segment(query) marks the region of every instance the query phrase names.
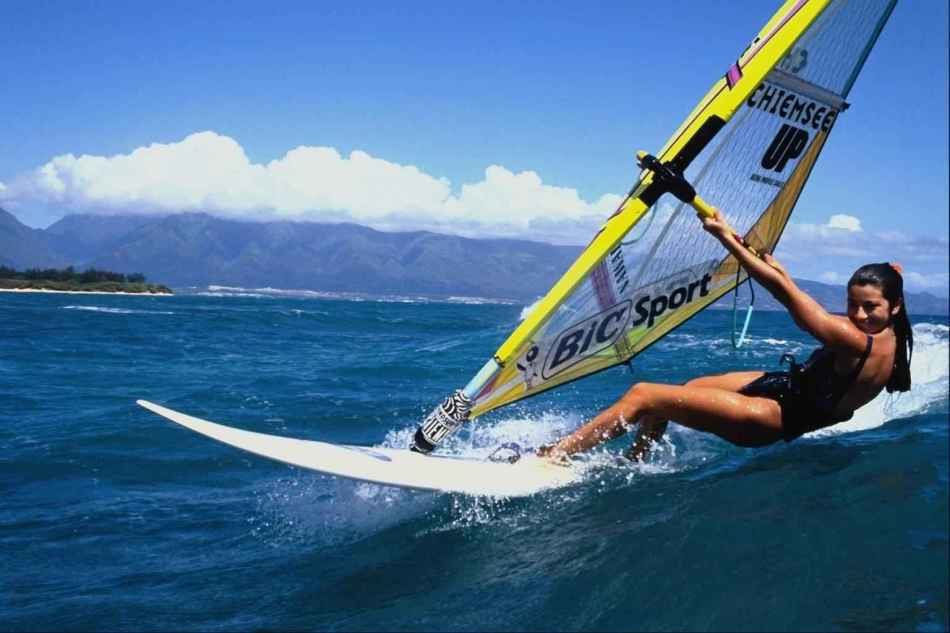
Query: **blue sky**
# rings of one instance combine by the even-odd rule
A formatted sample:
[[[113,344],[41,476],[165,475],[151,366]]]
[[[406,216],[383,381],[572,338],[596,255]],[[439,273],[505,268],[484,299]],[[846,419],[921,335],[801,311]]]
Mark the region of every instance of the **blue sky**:
[[[410,216],[375,223],[370,207],[378,203],[380,187],[397,203],[420,204],[446,195],[514,211],[532,203],[555,214],[569,208],[605,216],[635,178],[634,154],[637,149],[657,150],[701,96],[739,54],[779,4],[770,2],[536,2],[368,3],[134,2],[8,2],[4,3],[5,38],[0,39],[0,71],[5,89],[0,105],[0,204],[31,226],[44,226],[70,211],[151,210],[146,200],[159,184],[105,191],[84,171],[86,198],[51,198],[43,187],[43,168],[76,164],[56,157],[102,157],[90,163],[94,177],[106,169],[125,175],[136,169],[135,156],[150,155],[162,166],[188,150],[182,185],[164,201],[185,207],[194,202],[188,179],[219,182],[214,202],[226,208],[235,189],[226,182],[236,155],[257,166],[284,160],[287,174],[320,163],[342,183],[359,176],[373,182],[373,200],[322,191],[318,197],[326,212],[314,219],[353,219],[386,228],[420,228]],[[834,230],[833,215],[856,217],[861,235],[850,235],[877,260],[929,252],[916,266],[918,288],[946,294],[948,214],[948,3],[936,0],[916,0],[899,4],[849,97],[853,107],[843,114],[792,219],[801,228],[777,254]],[[832,248],[822,266],[802,260],[804,276],[834,281],[856,263]],[[491,233],[461,210],[428,227],[470,234]],[[305,203],[289,194],[282,204],[299,212]],[[97,209],[90,199],[110,201]]]

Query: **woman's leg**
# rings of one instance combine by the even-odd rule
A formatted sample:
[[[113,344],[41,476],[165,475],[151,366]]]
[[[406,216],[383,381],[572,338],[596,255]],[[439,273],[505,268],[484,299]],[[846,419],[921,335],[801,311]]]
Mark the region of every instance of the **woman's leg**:
[[[643,461],[647,459],[651,449],[663,436],[668,426],[668,421],[661,416],[645,415],[639,421],[636,438],[630,447],[623,455],[633,461]],[[747,371],[745,372],[734,372],[718,375],[701,377],[688,381],[685,386],[717,388],[737,392],[750,383],[763,375],[763,371]]]
[[[716,388],[734,392],[738,392],[750,383],[762,376],[766,372],[760,371],[743,371],[741,372],[732,372],[716,375],[699,377],[688,381],[685,386]]]
[[[739,446],[764,446],[782,438],[781,411],[777,402],[763,398],[744,396],[729,388],[696,385],[719,383],[724,387],[740,388],[762,372],[743,372],[746,376],[728,375],[697,380],[682,386],[640,383],[631,388],[616,404],[602,412],[588,423],[553,446],[542,449],[539,454],[559,453],[568,455],[589,449],[598,444],[623,434],[643,415],[670,420],[701,431],[710,432]]]
[[[632,461],[639,462],[645,461],[648,457],[652,448],[663,436],[668,426],[668,421],[661,416],[651,415],[645,415],[640,418],[638,426],[636,437],[632,445],[624,452],[624,456]]]

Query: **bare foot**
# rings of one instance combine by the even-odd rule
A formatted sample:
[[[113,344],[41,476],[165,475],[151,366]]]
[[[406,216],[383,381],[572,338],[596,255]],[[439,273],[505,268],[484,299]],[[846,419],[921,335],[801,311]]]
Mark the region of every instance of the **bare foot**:
[[[541,446],[536,453],[538,456],[544,458],[555,465],[564,466],[569,466],[573,464],[569,456],[564,452],[556,448],[556,444]]]
[[[649,453],[649,447],[645,446],[641,442],[636,442],[628,448],[623,454],[624,457],[629,460],[636,463],[644,462]]]

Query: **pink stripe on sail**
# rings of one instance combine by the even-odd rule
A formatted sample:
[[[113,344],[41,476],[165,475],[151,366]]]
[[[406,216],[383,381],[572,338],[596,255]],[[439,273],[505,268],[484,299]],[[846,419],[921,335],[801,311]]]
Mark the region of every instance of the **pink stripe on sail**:
[[[730,89],[734,87],[739,81],[742,77],[742,73],[737,62],[730,67],[725,76],[728,85]]]
[[[591,279],[599,305],[601,310],[605,310],[614,305],[618,301],[612,289],[606,262],[602,261],[592,272]]]

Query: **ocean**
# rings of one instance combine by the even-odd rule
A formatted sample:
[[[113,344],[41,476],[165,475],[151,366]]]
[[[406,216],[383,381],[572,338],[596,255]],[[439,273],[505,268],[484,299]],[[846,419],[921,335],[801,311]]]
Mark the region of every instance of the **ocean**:
[[[617,459],[632,438],[620,438],[587,458],[581,482],[521,499],[495,499],[394,489],[315,474],[243,453],[169,423],[135,405],[139,397],[225,424],[273,434],[375,446],[404,447],[420,420],[446,395],[469,380],[518,322],[526,306],[466,298],[443,301],[216,288],[168,297],[0,293],[0,629],[14,631],[431,630],[734,630],[948,630],[948,321],[915,314],[914,390],[899,397],[883,396],[837,427],[760,450],[745,449],[675,426],[653,462],[638,467]],[[638,380],[681,382],[698,375],[743,369],[774,369],[786,350],[803,357],[816,345],[783,313],[756,313],[746,347],[731,348],[732,313],[707,310],[637,358],[632,368],[619,367],[487,415],[452,439],[445,450],[464,456],[505,441],[533,448],[574,429]]]

